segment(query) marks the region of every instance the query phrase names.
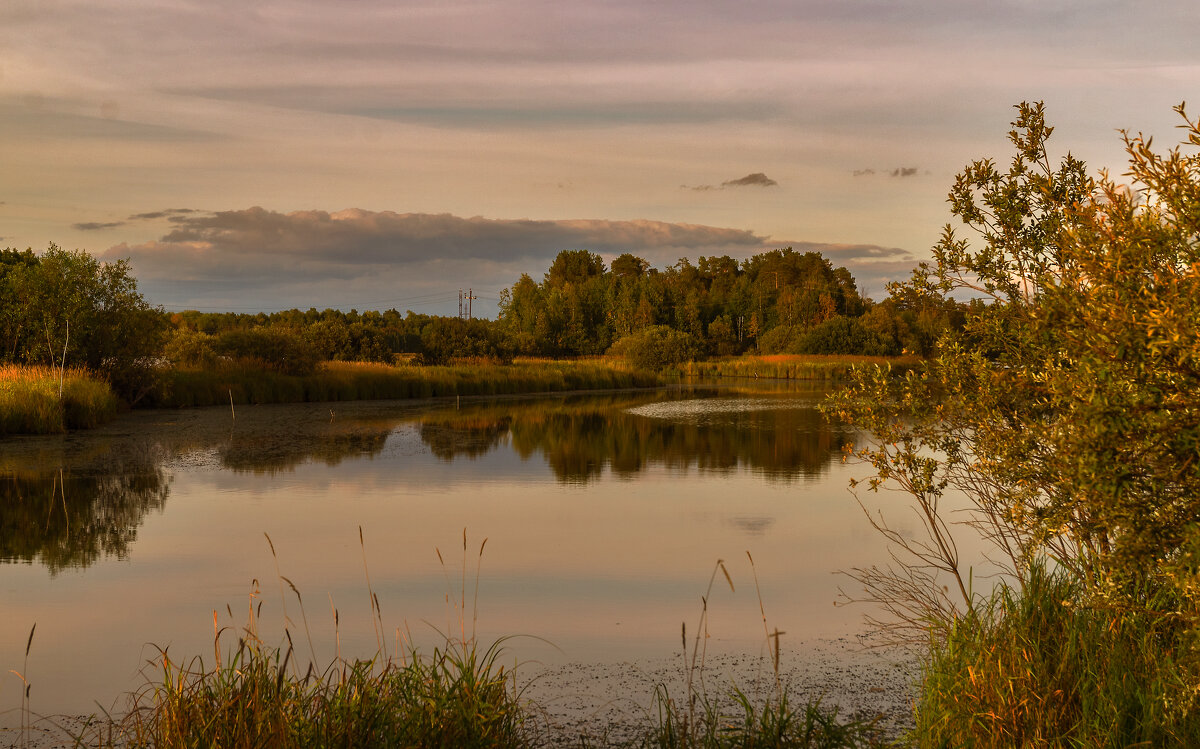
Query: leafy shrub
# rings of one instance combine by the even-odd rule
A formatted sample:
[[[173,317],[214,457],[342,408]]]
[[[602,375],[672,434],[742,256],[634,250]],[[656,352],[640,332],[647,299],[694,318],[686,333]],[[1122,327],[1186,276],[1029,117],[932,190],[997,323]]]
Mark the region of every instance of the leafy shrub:
[[[255,363],[284,374],[303,375],[313,372],[318,362],[317,351],[292,329],[280,327],[268,327],[225,331],[216,337],[215,348],[217,353],[228,358],[248,363]]]
[[[660,371],[666,368],[696,359],[700,352],[699,342],[690,334],[661,325],[649,327],[620,339],[609,350],[610,354],[624,358],[637,369],[653,371]]]
[[[214,337],[202,332],[184,328],[176,330],[171,336],[164,349],[163,356],[173,364],[189,367],[204,368],[211,368],[216,365],[217,357]]]

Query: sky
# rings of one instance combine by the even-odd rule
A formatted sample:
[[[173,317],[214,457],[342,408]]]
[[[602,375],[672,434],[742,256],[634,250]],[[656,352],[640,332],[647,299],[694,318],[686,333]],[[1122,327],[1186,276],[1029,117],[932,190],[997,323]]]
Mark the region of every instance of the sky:
[[[6,0],[0,4],[0,247],[84,249],[105,260],[127,259],[147,301],[165,308],[249,312],[308,307],[456,314],[458,290],[473,290],[475,316],[494,316],[501,291],[525,273],[539,281],[559,250],[589,249],[608,260],[629,251],[662,268],[684,257],[751,255],[781,247],[818,251],[852,271],[864,292],[877,299],[929,252],[950,217],[945,197],[957,172],[976,158],[1009,159],[1007,133],[1018,102],[1044,100],[1056,157],[1069,152],[1119,177],[1126,165],[1119,131],[1144,132],[1165,148],[1178,140],[1176,105],[1200,91],[1200,2],[1174,0],[751,0]]]

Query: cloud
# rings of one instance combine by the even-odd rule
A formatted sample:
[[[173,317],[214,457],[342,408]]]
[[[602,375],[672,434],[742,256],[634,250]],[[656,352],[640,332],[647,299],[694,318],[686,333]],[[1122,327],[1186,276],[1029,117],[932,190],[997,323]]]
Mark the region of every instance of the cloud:
[[[868,169],[857,169],[853,171],[853,177],[868,176],[873,175],[876,173],[874,169],[866,168]]]
[[[776,181],[768,177],[763,173],[752,173],[738,179],[726,181],[722,183],[722,187],[734,187],[749,186],[770,187],[779,185]]]
[[[495,314],[495,299],[525,272],[538,280],[560,250],[588,249],[609,259],[628,251],[661,268],[681,258],[728,255],[738,259],[785,246],[824,253],[836,265],[847,265],[858,279],[862,271],[868,288],[883,288],[879,274],[892,273],[887,279],[906,276],[915,262],[905,250],[867,245],[843,245],[803,242],[779,242],[750,230],[647,220],[556,220],[469,218],[453,215],[361,210],[278,212],[256,207],[212,213],[176,211],[169,231],[156,240],[139,244],[118,244],[101,253],[101,259],[128,258],[149,300],[172,307],[273,310],[298,307],[378,309],[392,306],[439,314],[454,313],[456,289],[472,287],[492,301],[478,305],[487,317]]]
[[[689,255],[734,253],[742,257],[764,249],[768,238],[747,230],[644,220],[554,220],[467,218],[446,214],[376,212],[357,209],[282,213],[258,208],[172,216],[172,229],[156,241],[115,245],[100,254],[103,259],[129,258],[140,282],[188,289],[189,296],[203,295],[203,290],[241,288],[240,297],[271,307],[272,290],[291,284],[310,284],[324,294],[336,294],[348,285],[387,286],[393,297],[405,289],[475,284],[477,288],[506,288],[524,272],[538,277],[562,249],[587,249],[607,257],[630,251],[657,262]],[[284,302],[284,306],[322,304],[321,299]]]
[[[722,182],[720,186],[706,185],[699,185],[695,186],[681,185],[681,188],[696,191],[708,191],[750,186],[764,187],[773,187],[778,185],[778,182],[763,173],[759,172],[749,174],[741,178],[729,180]]]
[[[890,176],[895,177],[909,177],[917,175],[918,171],[918,167],[898,167],[890,172]]]
[[[72,228],[81,231],[94,231],[110,229],[125,226],[127,222],[121,221],[116,222],[85,222],[72,224]]]
[[[175,221],[182,217],[190,214],[199,213],[198,209],[166,209],[164,210],[156,211],[131,215],[128,220],[152,220],[166,218]]]

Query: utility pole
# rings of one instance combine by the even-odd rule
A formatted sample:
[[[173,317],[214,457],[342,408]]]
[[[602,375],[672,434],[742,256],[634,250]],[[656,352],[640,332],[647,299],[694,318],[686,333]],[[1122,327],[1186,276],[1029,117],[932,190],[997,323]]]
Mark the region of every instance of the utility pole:
[[[472,312],[472,301],[477,298],[473,294],[473,289],[469,288],[468,291],[467,301],[468,305],[468,320],[473,319]]]

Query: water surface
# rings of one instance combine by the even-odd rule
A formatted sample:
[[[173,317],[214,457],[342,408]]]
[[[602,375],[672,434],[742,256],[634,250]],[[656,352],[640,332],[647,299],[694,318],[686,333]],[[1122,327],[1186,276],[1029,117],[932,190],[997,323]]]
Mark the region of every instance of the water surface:
[[[757,652],[764,638],[755,573],[769,626],[786,632],[785,643],[859,631],[864,610],[832,605],[847,580],[835,572],[884,560],[884,551],[846,485],[865,469],[843,466],[840,449],[856,435],[825,423],[816,410],[822,391],[737,393],[708,387],[657,391],[481,400],[312,404],[209,409],[132,413],[99,430],[63,436],[0,441],[0,649],[0,710],[20,705],[20,682],[6,670],[25,668],[34,709],[42,713],[91,711],[144,683],[139,671],[161,646],[177,658],[200,655],[212,662],[214,610],[227,648],[255,609],[258,632],[268,643],[282,642],[285,611],[297,646],[327,662],[340,642],[343,656],[365,656],[408,640],[428,648],[442,633],[476,629],[484,640],[509,635],[508,658],[546,662],[628,660],[677,652],[682,621],[695,625],[717,559],[724,559],[737,590],[718,584],[709,597],[711,648]],[[379,598],[383,635],[371,615],[369,589]],[[23,664],[25,643],[34,622],[37,627],[27,668]]]

